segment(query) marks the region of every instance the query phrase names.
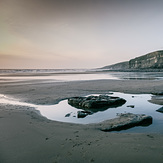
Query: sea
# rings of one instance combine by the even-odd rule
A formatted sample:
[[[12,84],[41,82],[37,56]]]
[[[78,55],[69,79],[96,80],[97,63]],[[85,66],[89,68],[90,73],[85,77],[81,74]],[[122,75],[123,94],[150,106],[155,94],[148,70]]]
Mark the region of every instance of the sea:
[[[0,69],[0,82],[6,81],[6,80],[10,81],[35,80],[50,80],[54,82],[70,81],[97,80],[109,79],[118,80],[163,80],[163,71],[159,72],[139,72],[141,71],[135,72],[126,72],[112,71],[104,69]]]

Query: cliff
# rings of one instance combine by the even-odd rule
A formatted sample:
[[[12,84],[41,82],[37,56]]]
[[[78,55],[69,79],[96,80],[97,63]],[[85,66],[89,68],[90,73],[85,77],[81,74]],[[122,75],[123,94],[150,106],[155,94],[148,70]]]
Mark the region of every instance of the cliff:
[[[115,64],[103,67],[103,69],[117,70],[126,69],[130,68],[129,67],[129,63],[127,60],[126,62],[122,62]]]
[[[157,51],[150,53],[130,60],[130,61],[123,62],[111,65],[103,67],[102,68],[102,69],[117,70],[126,70],[143,69],[163,69],[163,51]]]
[[[163,51],[158,51],[154,52],[138,57],[134,59],[131,59],[129,62],[129,68],[133,69],[137,69],[152,68],[163,68]]]

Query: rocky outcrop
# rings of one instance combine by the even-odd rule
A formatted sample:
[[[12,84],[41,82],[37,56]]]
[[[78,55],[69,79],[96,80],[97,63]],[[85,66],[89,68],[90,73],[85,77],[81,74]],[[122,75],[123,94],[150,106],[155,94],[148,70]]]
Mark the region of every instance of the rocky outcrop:
[[[106,132],[109,131],[118,131],[131,128],[137,126],[147,126],[151,124],[152,124],[152,118],[153,117],[142,114],[138,114],[128,113],[122,114],[123,113],[119,114],[119,117],[114,119],[105,121],[99,124],[99,129]]]
[[[155,51],[157,52],[153,52],[140,57],[138,57],[129,61],[129,68],[133,69],[137,69],[152,68],[163,68],[163,51]]]
[[[96,112],[100,110],[101,112],[101,110],[105,110],[111,107],[117,107],[123,105],[126,101],[126,100],[119,97],[115,97],[104,95],[100,95],[98,96],[79,97],[73,97],[68,99],[68,104],[70,104],[70,105],[75,107],[78,108],[86,110],[91,110],[92,112]]]

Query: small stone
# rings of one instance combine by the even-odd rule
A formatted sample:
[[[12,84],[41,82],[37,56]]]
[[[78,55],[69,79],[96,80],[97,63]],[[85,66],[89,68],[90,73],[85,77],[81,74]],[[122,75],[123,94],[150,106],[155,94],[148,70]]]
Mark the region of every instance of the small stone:
[[[160,108],[155,111],[157,111],[163,113],[163,107]]]
[[[71,113],[69,113],[64,116],[66,117],[70,117]]]
[[[79,118],[83,118],[87,116],[87,115],[91,115],[93,113],[89,111],[78,111],[77,114],[78,119]]]
[[[136,106],[132,105],[128,105],[127,107],[135,108],[134,107]]]

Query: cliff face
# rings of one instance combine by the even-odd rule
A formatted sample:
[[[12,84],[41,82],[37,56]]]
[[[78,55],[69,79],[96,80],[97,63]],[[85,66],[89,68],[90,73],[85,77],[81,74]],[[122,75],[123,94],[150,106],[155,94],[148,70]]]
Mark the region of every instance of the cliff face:
[[[137,69],[152,68],[163,68],[163,51],[155,51],[157,52],[153,52],[140,57],[134,58],[136,59],[131,59],[129,62],[129,68],[132,69]]]
[[[163,51],[157,51],[155,52],[154,52],[138,57],[134,59],[132,59],[129,61],[118,63],[116,64],[103,67],[102,69],[119,70],[126,70],[143,69],[163,69]]]

